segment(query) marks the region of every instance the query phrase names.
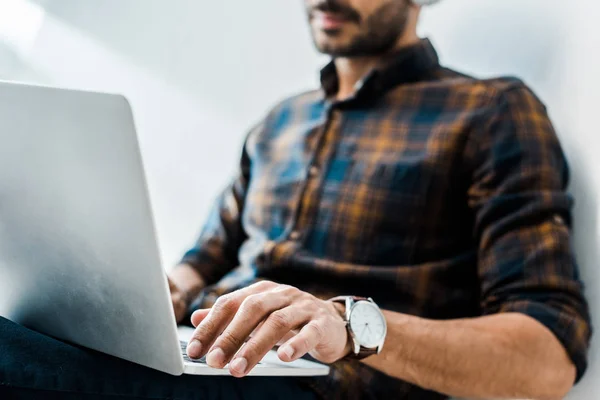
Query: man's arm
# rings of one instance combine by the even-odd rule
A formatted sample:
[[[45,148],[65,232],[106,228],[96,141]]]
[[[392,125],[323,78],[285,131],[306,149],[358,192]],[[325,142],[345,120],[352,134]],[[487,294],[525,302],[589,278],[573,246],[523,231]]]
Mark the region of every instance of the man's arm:
[[[472,174],[472,183],[468,193],[470,205],[474,213],[476,238],[479,244],[478,265],[481,284],[481,306],[484,317],[451,321],[431,321],[390,312],[386,313],[390,329],[383,356],[366,359],[366,363],[391,375],[449,395],[472,398],[513,398],[562,399],[575,381],[580,378],[586,367],[586,354],[590,333],[589,315],[572,249],[569,229],[571,200],[565,192],[568,178],[566,162],[544,107],[528,89],[519,83],[498,96],[485,125],[469,145],[465,159]]]
[[[441,321],[428,320],[384,310],[388,325],[388,338],[381,354],[364,360],[366,364],[389,375],[415,384],[421,387],[455,397],[485,399],[489,398],[555,400],[562,399],[573,385],[575,378],[575,368],[561,344],[551,332],[537,321],[523,314],[508,313],[463,320]]]
[[[169,273],[169,278],[174,285],[181,291],[183,296],[190,297],[194,297],[198,296],[202,289],[206,288],[206,284],[203,278],[196,268],[188,264],[179,264],[172,269]]]
[[[182,322],[188,312],[188,310],[193,301],[206,286],[205,281],[197,270],[189,264],[179,264],[168,273],[169,289],[177,323]]]

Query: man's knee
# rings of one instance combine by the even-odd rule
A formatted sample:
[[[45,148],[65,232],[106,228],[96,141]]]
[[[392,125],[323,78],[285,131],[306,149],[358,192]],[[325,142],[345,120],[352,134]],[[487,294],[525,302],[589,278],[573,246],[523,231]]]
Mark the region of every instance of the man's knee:
[[[97,395],[91,395],[83,397],[82,393],[76,393],[60,391],[41,390],[7,386],[0,384],[0,399],[5,400],[70,400],[102,400],[102,398]],[[117,400],[121,399],[125,400],[127,398],[121,397],[112,397],[111,395],[110,400]]]
[[[14,388],[19,387],[27,388],[31,390],[38,389],[55,388],[59,382],[68,380],[75,375],[77,368],[74,364],[74,347],[10,321],[0,317],[0,377],[0,384]]]
[[[16,332],[19,328],[21,326],[1,316],[0,317],[0,338],[3,338],[8,334]]]
[[[25,344],[29,339],[27,329],[5,318],[0,317],[0,353],[3,357],[0,357],[0,369],[3,365],[5,359],[12,359],[14,354],[20,351],[21,343]]]

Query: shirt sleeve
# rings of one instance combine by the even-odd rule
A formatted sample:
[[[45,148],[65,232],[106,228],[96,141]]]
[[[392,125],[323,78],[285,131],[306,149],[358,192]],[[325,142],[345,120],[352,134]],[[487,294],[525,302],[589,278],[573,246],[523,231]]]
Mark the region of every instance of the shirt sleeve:
[[[187,264],[196,269],[203,278],[207,285],[211,285],[217,282],[228,273],[238,266],[239,262],[238,255],[241,246],[247,237],[242,225],[242,217],[246,195],[250,179],[251,162],[247,150],[248,140],[262,129],[263,124],[259,124],[249,134],[243,148],[239,167],[234,179],[218,196],[195,244],[182,258],[181,264]]]
[[[587,353],[591,332],[590,317],[571,242],[571,218],[572,200],[566,192],[568,180],[568,168],[562,149],[543,104],[523,83],[517,83],[497,95],[489,115],[485,119],[485,128],[474,133],[472,156],[472,183],[468,192],[469,204],[475,214],[475,234],[479,244],[478,255],[478,268],[481,284],[481,305],[484,314],[511,312],[523,313],[535,319],[548,328],[561,342],[577,369],[577,381],[581,378],[587,366]]]

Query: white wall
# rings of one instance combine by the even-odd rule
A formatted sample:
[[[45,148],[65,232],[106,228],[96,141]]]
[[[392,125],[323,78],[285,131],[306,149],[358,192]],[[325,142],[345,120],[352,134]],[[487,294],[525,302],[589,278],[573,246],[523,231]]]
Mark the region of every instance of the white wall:
[[[241,140],[245,132],[279,97],[316,85],[318,68],[324,60],[313,52],[304,20],[301,1],[262,0],[258,2],[209,2],[205,0],[37,0],[0,0],[0,77],[125,93],[132,101],[141,140],[164,262],[171,265],[192,241],[215,194],[227,180],[237,160]],[[525,78],[547,103],[570,159],[574,176],[572,190],[577,198],[576,219],[576,244],[595,320],[600,321],[600,277],[597,266],[600,231],[598,193],[600,186],[600,164],[594,162],[600,150],[597,116],[600,103],[600,26],[600,6],[595,0],[448,0],[426,12],[421,31],[433,38],[446,64],[479,75],[513,74]],[[600,398],[600,356],[599,339],[595,337],[588,375],[569,398],[593,400]]]

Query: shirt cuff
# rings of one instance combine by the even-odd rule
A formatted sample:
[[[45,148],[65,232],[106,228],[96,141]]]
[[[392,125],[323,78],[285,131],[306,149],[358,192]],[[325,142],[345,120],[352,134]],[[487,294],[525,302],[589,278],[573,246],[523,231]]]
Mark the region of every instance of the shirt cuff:
[[[587,319],[572,311],[573,310],[562,309],[539,302],[526,300],[505,303],[501,308],[499,312],[515,312],[524,314],[533,318],[549,329],[557,338],[564,347],[577,370],[576,383],[580,381],[587,368],[587,354],[591,332],[591,327]]]
[[[196,270],[204,280],[204,283],[208,286],[213,284],[220,279],[220,274],[218,270],[216,261],[206,254],[195,250],[189,250],[183,257],[180,262],[180,264],[187,264]]]

